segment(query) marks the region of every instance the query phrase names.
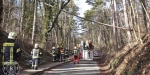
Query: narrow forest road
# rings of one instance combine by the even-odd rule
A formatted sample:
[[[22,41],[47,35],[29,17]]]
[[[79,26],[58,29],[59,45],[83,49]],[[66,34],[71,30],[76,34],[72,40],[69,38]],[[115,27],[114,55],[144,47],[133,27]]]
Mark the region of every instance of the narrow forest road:
[[[73,64],[73,62],[71,62],[62,66],[57,67],[48,71],[45,71],[44,74],[41,75],[100,75],[100,73],[98,65],[96,61],[88,60],[81,60],[79,64]]]

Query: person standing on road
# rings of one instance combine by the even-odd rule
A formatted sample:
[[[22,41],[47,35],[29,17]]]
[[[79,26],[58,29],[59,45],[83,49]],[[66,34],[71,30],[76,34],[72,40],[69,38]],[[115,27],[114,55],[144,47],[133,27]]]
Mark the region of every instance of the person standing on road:
[[[1,51],[3,58],[2,62],[3,68],[3,73],[6,74],[13,74],[14,75],[18,73],[19,71],[18,67],[19,69],[19,64],[16,62],[20,59],[22,51],[19,46],[20,45],[16,42],[17,34],[14,32],[10,32],[8,36],[8,38],[6,42],[4,43],[3,44],[3,49]],[[13,70],[16,72],[10,73],[10,69],[7,68],[10,67],[13,66]]]
[[[64,48],[61,47],[60,50],[60,56],[61,62],[66,60],[64,58],[65,55]]]
[[[52,47],[52,49],[53,61],[57,61],[56,60],[57,55],[55,47]]]
[[[65,49],[65,59],[67,62],[68,57],[69,59],[69,54],[68,49]]]
[[[41,49],[40,49],[38,44],[35,44],[34,46],[34,50],[33,48],[31,52],[32,58],[32,67],[30,68],[37,70],[37,69],[39,62],[39,61],[41,57],[42,53]]]
[[[78,51],[77,47],[74,47],[73,53],[74,55],[74,65],[76,62],[79,63],[79,49]]]
[[[74,55],[78,55],[78,51],[79,52],[77,48],[78,47],[74,47],[73,53]]]
[[[60,59],[60,47],[58,46],[56,50],[56,61],[58,61],[59,63]]]

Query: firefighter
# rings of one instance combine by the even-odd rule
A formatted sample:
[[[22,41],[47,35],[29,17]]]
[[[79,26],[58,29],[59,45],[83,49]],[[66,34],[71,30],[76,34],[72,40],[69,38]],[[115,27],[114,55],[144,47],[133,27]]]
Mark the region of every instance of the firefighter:
[[[11,69],[8,69],[8,68],[13,66],[14,67],[10,70],[14,69],[13,70],[16,72],[10,73],[14,75],[18,73],[19,71],[19,64],[16,62],[20,59],[22,51],[19,46],[20,45],[16,42],[17,34],[14,32],[10,32],[8,36],[8,38],[6,42],[4,43],[3,44],[3,49],[1,51],[3,58],[2,62],[3,68],[3,73],[6,74],[10,74],[9,70]]]
[[[56,61],[60,61],[60,47],[57,47],[56,52]]]
[[[60,58],[61,62],[66,60],[64,58],[65,55],[64,48],[61,47],[60,50]]]
[[[75,46],[73,52],[74,55],[78,55],[78,51],[79,52],[77,48]]]
[[[57,53],[55,47],[52,47],[52,49],[53,61],[56,61]]]
[[[32,67],[30,68],[37,70],[38,65],[41,57],[42,53],[41,49],[40,49],[38,44],[35,44],[34,46],[34,50],[33,48],[31,52],[32,58]]]
[[[79,51],[75,46],[73,51],[74,57],[74,64],[77,62],[79,65]]]
[[[68,49],[65,49],[65,59],[66,61],[69,56],[69,52]]]

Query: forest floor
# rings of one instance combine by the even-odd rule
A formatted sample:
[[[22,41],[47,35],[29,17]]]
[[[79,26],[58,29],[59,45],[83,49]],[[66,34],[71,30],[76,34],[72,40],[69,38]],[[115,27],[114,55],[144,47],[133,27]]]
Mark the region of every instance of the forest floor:
[[[97,61],[99,67],[100,73],[100,75],[113,75],[112,72],[112,71],[109,64],[110,60],[114,59],[113,58],[113,56],[105,55],[104,55],[99,59],[94,60]]]

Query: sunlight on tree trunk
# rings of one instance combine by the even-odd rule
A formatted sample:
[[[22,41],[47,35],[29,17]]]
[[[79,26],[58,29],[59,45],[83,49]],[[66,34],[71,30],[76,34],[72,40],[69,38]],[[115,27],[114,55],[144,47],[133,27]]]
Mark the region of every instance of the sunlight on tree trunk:
[[[34,44],[35,40],[34,42],[35,38],[35,31],[36,19],[37,6],[36,0],[33,1],[35,1],[34,4],[35,2],[34,7],[34,18],[33,22],[32,35],[32,44]]]
[[[21,14],[20,27],[20,37],[23,38],[24,38],[23,27],[23,22],[24,18],[23,20],[24,10],[24,0],[22,0],[21,5],[22,7]]]
[[[125,26],[126,28],[130,28],[128,22],[127,12],[126,7],[126,0],[123,0],[124,13],[125,22]],[[129,44],[131,41],[131,33],[128,29],[127,32],[128,40],[127,38]]]
[[[113,7],[112,11],[113,23],[113,27],[114,25],[113,30],[113,37],[114,43],[113,41],[114,45],[114,50],[118,50],[117,46],[118,48],[117,37],[117,28],[114,27],[118,24],[116,23],[117,21],[117,11],[116,4],[116,0],[113,0],[112,3],[112,9]]]

